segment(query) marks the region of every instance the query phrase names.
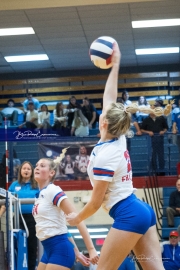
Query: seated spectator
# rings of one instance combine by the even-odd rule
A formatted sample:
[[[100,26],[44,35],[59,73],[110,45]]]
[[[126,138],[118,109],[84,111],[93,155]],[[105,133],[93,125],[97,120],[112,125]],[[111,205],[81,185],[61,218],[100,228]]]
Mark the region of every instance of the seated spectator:
[[[89,123],[89,128],[91,128],[95,129],[97,124],[98,122],[99,124],[99,115],[96,109],[93,104],[92,105],[87,97],[86,97],[83,99],[82,112],[87,119],[88,119]]]
[[[180,247],[178,241],[179,243],[179,235],[177,231],[171,231],[169,235],[169,241],[165,241],[160,244],[161,246],[162,257],[164,269],[167,270],[179,270],[180,268]]]
[[[72,96],[69,100],[69,104],[67,106],[68,111],[69,109],[68,114],[68,127],[70,128],[72,127],[72,123],[74,118],[74,109],[81,109],[81,105],[78,103],[77,102],[75,96]]]
[[[14,107],[15,103],[14,105],[14,101],[13,99],[9,99],[7,103],[7,107],[5,108],[1,111],[0,112],[0,124],[1,126],[3,121],[6,117],[7,120],[12,120],[12,125],[17,126],[18,122],[18,114],[22,114],[23,112],[23,111],[19,109]]]
[[[170,195],[169,202],[169,207],[167,207],[166,211],[167,215],[168,225],[170,227],[174,227],[174,216],[180,216],[180,180],[179,178],[176,182],[176,186],[177,190],[172,192]]]
[[[74,119],[72,123],[71,134],[72,135],[74,135],[78,137],[78,136],[82,137],[90,135],[89,134],[89,123],[86,117],[85,117],[80,109],[76,110],[78,111],[75,111],[74,115]]]
[[[27,94],[27,99],[23,101],[25,102],[22,103],[25,113],[26,111],[27,113],[28,109],[29,102],[33,102],[34,104],[34,109],[37,110],[38,110],[40,105],[38,99],[32,97],[34,96],[31,94]]]
[[[143,96],[140,96],[138,101],[138,105],[139,107],[143,107],[145,106],[150,107],[150,106],[146,100],[147,99]],[[136,116],[137,120],[138,123],[142,123],[142,121],[149,115],[142,112],[138,112],[140,111],[136,112]]]
[[[67,126],[67,119],[68,119],[67,115],[69,111],[69,110],[64,108],[64,106],[62,102],[58,102],[56,105],[56,107],[53,112],[54,117],[54,121],[53,130],[56,130],[59,135],[62,136],[70,136],[70,130]]]
[[[129,99],[129,95],[127,91],[123,91],[122,93],[122,97],[123,103],[124,105],[128,105],[132,103]]]
[[[38,125],[38,113],[34,108],[34,104],[31,100],[28,105],[28,111],[26,115],[26,122],[23,123],[18,127],[21,128],[26,125],[27,128],[30,129],[36,129]]]
[[[41,110],[38,114],[38,128],[45,130],[44,129],[46,130],[51,128],[50,121],[50,113],[49,113],[47,105],[43,104],[42,106],[41,104]]]

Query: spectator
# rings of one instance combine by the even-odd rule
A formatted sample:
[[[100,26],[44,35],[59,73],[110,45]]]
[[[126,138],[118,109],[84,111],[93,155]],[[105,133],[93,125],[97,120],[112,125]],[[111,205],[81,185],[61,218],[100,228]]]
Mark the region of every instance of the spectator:
[[[22,123],[19,127],[20,128],[22,128],[25,124],[28,129],[36,129],[38,125],[38,113],[34,108],[34,104],[31,100],[28,105],[28,111],[26,115],[26,122]]]
[[[140,111],[136,112],[137,121],[138,123],[142,123],[142,121],[149,115],[143,112],[138,112]],[[139,107],[143,107],[145,106],[150,107],[150,106],[146,100],[147,99],[143,96],[140,96],[138,101],[138,105]]]
[[[87,168],[89,161],[89,155],[87,154],[87,150],[85,146],[81,145],[79,151],[79,155],[76,156],[75,160],[75,164],[76,172],[78,180],[85,180],[89,179],[87,173]]]
[[[154,107],[163,107],[163,100],[159,98],[158,97],[155,101]]]
[[[175,112],[174,117],[172,129],[172,133],[174,134],[177,134],[176,142],[178,147],[179,155],[179,160],[180,158],[180,111],[176,113]]]
[[[28,108],[29,102],[33,102],[34,106],[34,109],[37,110],[38,110],[40,105],[38,99],[32,97],[34,96],[31,94],[27,94],[27,99],[22,103],[24,111],[26,112],[30,109]]]
[[[167,207],[166,211],[167,215],[168,225],[170,227],[174,227],[174,216],[180,216],[180,180],[179,178],[176,182],[176,186],[177,190],[172,192],[170,195],[169,202],[169,207]]]
[[[42,129],[45,129],[46,130],[51,128],[50,121],[50,113],[49,113],[47,105],[43,104],[42,106],[41,104],[41,112],[38,113],[38,127]]]
[[[161,248],[163,264],[165,270],[179,270],[180,268],[180,255],[179,257],[180,252],[179,239],[179,235],[177,231],[171,231],[169,235],[169,241],[165,241],[161,243]]]
[[[175,114],[180,112],[180,98],[178,101],[178,105],[176,101],[175,105],[174,103],[173,106],[174,104],[173,109],[172,113]]]
[[[7,120],[12,120],[12,125],[17,126],[18,122],[18,114],[22,114],[23,112],[23,111],[19,109],[14,107],[15,104],[13,99],[9,99],[7,103],[7,107],[2,110],[1,112],[0,110],[0,125],[2,125],[3,119],[7,118]]]
[[[89,128],[91,128],[95,129],[97,124],[98,122],[99,124],[99,115],[96,109],[93,104],[90,103],[88,98],[86,97],[83,99],[82,112],[87,119],[88,119],[89,123]]]
[[[78,103],[77,102],[75,96],[72,96],[69,100],[69,104],[67,105],[67,109],[71,110],[68,112],[68,127],[70,128],[72,127],[72,123],[74,118],[74,112],[75,110],[73,109],[81,109],[81,105]]]
[[[122,104],[127,105],[128,105],[132,103],[129,99],[129,95],[127,91],[123,91],[122,94],[122,99],[124,103]]]
[[[152,150],[152,167],[154,171],[157,171],[158,166],[157,165],[157,159],[158,157],[159,166],[159,170],[158,175],[164,175],[164,167],[165,163],[164,158],[164,135],[168,129],[167,121],[165,117],[164,116],[156,117],[152,112],[148,117],[143,120],[141,128],[141,132],[144,133],[148,134],[151,138]],[[159,104],[163,104],[163,100],[156,100],[154,107],[155,106],[159,106]]]
[[[64,108],[64,106],[62,102],[58,102],[56,105],[56,107],[53,112],[54,117],[54,121],[53,130],[56,130],[59,135],[62,136],[70,136],[70,130],[67,126],[67,119],[68,119],[67,115],[69,111],[69,110]]]
[[[10,192],[17,194],[19,198],[35,198],[35,195],[39,190],[33,176],[34,175],[34,171],[33,167],[31,163],[27,161],[26,161],[21,164],[21,165],[19,169],[18,178],[18,180],[13,182],[10,186],[9,189]],[[36,265],[37,242],[35,227],[35,222],[32,213],[33,204],[22,204],[21,209],[23,216],[24,219],[27,225],[29,231],[28,244],[28,270],[34,270]],[[20,228],[24,230],[24,226],[22,220],[20,220]]]
[[[89,123],[86,117],[85,117],[80,109],[76,109],[78,110],[74,112],[74,119],[72,123],[71,134],[71,135],[75,134],[75,136],[80,137],[88,136],[89,134],[89,125],[88,125]]]

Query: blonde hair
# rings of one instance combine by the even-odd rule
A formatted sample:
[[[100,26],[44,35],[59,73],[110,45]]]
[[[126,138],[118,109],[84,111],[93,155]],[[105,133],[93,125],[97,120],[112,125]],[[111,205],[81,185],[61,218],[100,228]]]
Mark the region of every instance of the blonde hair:
[[[109,109],[107,110],[105,118],[108,120],[108,125],[107,132],[116,137],[120,137],[119,136],[127,133],[130,127],[131,121],[131,114],[133,114],[137,112],[138,111],[148,114],[153,114],[156,116],[168,115],[171,111],[173,102],[169,103],[164,109],[161,107],[150,108],[146,106],[139,107],[138,104],[133,103],[127,106],[126,106],[121,103],[112,103]]]
[[[74,122],[75,128],[78,128],[81,124],[82,121],[83,125],[83,126],[87,126],[89,123],[86,117],[85,117],[80,109],[76,109],[78,110],[74,112]]]

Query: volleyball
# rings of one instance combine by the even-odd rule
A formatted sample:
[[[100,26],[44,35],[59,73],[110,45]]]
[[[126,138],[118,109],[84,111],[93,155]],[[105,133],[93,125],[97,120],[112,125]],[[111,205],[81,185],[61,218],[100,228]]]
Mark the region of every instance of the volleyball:
[[[103,36],[96,39],[96,40],[92,42],[89,52],[91,61],[92,61],[95,66],[102,69],[107,69],[112,67],[111,58],[113,51],[113,45],[115,41],[116,40],[111,37],[105,36]]]

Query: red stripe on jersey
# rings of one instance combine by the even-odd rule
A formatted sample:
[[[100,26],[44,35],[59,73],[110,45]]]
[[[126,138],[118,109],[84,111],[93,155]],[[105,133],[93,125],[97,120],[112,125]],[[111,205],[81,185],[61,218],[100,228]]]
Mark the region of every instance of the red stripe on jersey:
[[[96,173],[99,174],[108,175],[112,175],[113,177],[114,173],[113,171],[109,171],[101,170],[93,169],[93,171],[96,175]]]
[[[58,201],[61,197],[66,196],[64,192],[61,192],[59,193],[54,197],[53,202],[54,205],[57,205]]]

